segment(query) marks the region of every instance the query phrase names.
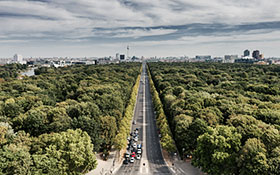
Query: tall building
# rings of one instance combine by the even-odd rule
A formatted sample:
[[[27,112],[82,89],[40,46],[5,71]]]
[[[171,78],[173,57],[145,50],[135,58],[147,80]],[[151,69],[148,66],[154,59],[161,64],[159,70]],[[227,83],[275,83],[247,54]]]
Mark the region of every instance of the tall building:
[[[125,55],[123,54],[120,55],[120,60],[125,60]]]
[[[120,60],[120,54],[118,52],[116,55],[116,59],[119,60]]]
[[[260,59],[260,51],[258,50],[254,50],[256,51],[253,51],[252,57],[256,59]]]
[[[20,64],[24,64],[23,60],[23,56],[18,54],[15,54],[13,58],[13,62],[20,63]]]
[[[250,56],[250,51],[249,50],[245,50],[244,53],[244,57],[246,57]]]

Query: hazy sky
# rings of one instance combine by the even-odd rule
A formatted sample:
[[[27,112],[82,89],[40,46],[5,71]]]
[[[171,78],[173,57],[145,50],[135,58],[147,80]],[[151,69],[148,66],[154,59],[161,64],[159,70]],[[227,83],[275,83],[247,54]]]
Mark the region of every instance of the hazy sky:
[[[0,57],[10,57],[17,52],[25,57],[34,56],[99,56],[114,55],[118,52],[126,54],[126,45],[130,45],[130,55],[145,56],[176,56],[185,55],[190,56],[208,54],[215,56],[222,56],[226,54],[236,54],[241,55],[245,49],[258,49],[266,56],[280,56],[280,0],[275,0],[0,0]]]

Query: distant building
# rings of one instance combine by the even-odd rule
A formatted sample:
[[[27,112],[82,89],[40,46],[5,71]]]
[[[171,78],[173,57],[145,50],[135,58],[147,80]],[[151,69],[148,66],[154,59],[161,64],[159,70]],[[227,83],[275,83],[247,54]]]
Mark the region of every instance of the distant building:
[[[116,55],[116,60],[120,60],[120,54],[118,52]]]
[[[212,59],[204,60],[207,62],[221,63],[223,62],[223,58],[221,57],[215,57]]]
[[[246,57],[250,56],[250,51],[249,50],[245,50],[244,53],[244,57]]]
[[[254,64],[261,65],[269,65],[269,62],[263,61],[257,61],[259,62],[255,62]]]
[[[13,58],[13,62],[16,63],[22,64],[26,64],[26,61],[23,61],[23,56],[18,54],[15,54]]]
[[[14,60],[12,61],[18,62],[22,62],[23,60],[23,59],[22,55],[16,54],[14,56]]]
[[[195,59],[200,60],[210,60],[211,58],[211,56],[209,55],[206,55],[202,56],[196,56]]]
[[[256,62],[258,62],[258,60],[254,58],[248,57],[244,57],[240,59],[236,59],[235,62],[236,63],[245,63],[252,64]]]
[[[225,55],[224,58],[224,63],[234,63],[237,58],[238,60],[238,55]]]
[[[260,59],[264,59],[264,55],[262,54],[260,54]]]
[[[260,59],[260,51],[258,50],[254,50],[256,51],[253,51],[252,57],[256,59]]]
[[[123,54],[120,55],[120,60],[125,60],[125,55]]]

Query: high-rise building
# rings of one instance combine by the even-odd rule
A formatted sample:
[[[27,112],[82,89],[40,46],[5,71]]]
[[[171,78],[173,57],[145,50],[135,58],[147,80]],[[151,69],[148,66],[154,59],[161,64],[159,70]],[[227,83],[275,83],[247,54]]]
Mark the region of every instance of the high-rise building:
[[[23,57],[22,55],[16,54],[15,54],[13,58],[13,62],[17,63],[24,64]]]
[[[260,51],[258,50],[254,50],[256,51],[253,51],[252,57],[256,59],[260,59]]]
[[[123,54],[120,55],[120,60],[125,60],[125,55]]]
[[[244,57],[246,57],[250,56],[250,51],[249,50],[245,50],[244,53]]]
[[[120,60],[120,54],[118,52],[116,55],[116,59],[119,60]]]

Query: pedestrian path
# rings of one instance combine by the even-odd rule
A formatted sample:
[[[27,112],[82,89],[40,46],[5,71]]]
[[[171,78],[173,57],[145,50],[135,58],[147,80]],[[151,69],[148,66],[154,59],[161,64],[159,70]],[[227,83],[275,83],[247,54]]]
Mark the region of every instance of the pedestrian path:
[[[173,174],[180,175],[203,175],[206,173],[203,173],[200,169],[195,167],[192,164],[191,166],[191,161],[190,159],[180,160],[181,159],[177,156],[172,156],[168,155],[168,153],[164,151],[163,154],[165,160],[168,166],[171,170]]]
[[[122,164],[121,158],[120,160],[118,154],[120,153],[114,149],[110,154],[107,160],[106,161],[102,159],[102,157],[98,154],[96,155],[96,159],[98,164],[96,169],[93,170],[86,174],[87,175],[108,175],[112,174],[119,169]]]

